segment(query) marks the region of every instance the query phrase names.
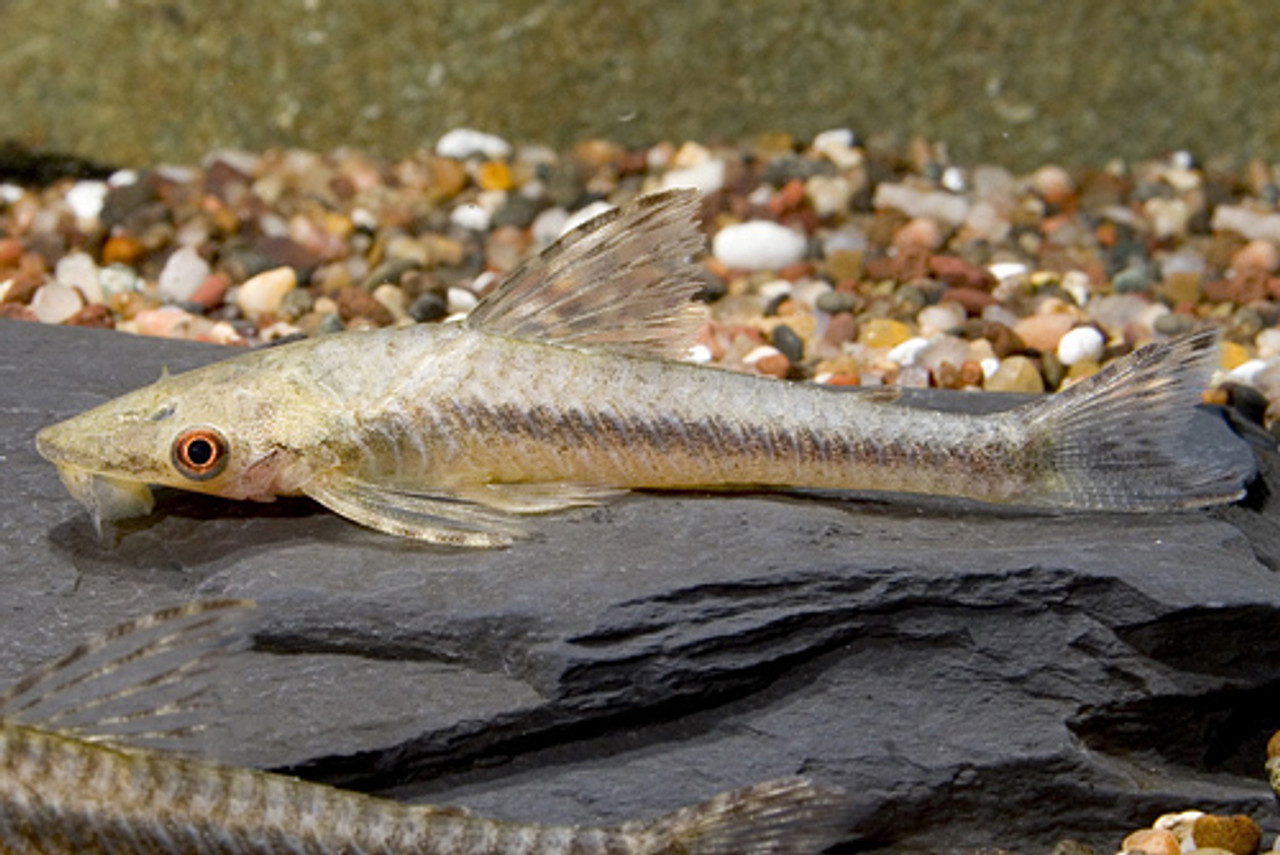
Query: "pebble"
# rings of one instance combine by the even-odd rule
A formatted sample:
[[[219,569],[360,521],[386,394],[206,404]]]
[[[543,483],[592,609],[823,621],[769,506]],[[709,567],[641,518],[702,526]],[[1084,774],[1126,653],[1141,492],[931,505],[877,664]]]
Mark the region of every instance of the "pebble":
[[[1229,205],[1218,205],[1214,210],[1209,226],[1215,231],[1229,231],[1237,233],[1249,240],[1265,240],[1280,244],[1280,213],[1262,213],[1245,206]]]
[[[1261,839],[1261,830],[1255,821],[1246,815],[1222,816],[1206,814],[1194,820],[1192,827],[1192,837],[1196,848],[1215,848],[1239,855],[1253,855],[1258,849]]]
[[[200,305],[206,309],[216,308],[223,303],[231,285],[230,278],[224,273],[217,272],[208,274],[191,295],[188,302]]]
[[[923,308],[916,317],[916,322],[922,336],[931,336],[937,333],[947,333],[958,329],[965,323],[967,316],[966,307],[957,302],[951,300]]]
[[[1105,342],[1104,336],[1096,328],[1089,326],[1082,326],[1070,330],[1059,340],[1056,351],[1058,360],[1064,365],[1069,367],[1084,362],[1096,363],[1102,358]]]
[[[192,300],[195,293],[211,272],[210,266],[195,248],[187,246],[178,249],[168,257],[159,275],[157,285],[161,297],[170,302],[184,302]]]
[[[1280,327],[1272,327],[1259,332],[1254,343],[1259,357],[1265,359],[1280,355]]]
[[[764,220],[755,220],[748,222],[727,226],[718,232],[712,242],[712,254],[716,259],[730,268],[746,270],[776,270],[803,260],[807,247],[807,241],[803,235],[775,222]]]
[[[717,192],[723,188],[726,180],[726,164],[721,159],[711,158],[704,161],[681,168],[672,169],[664,174],[660,186],[664,190],[678,188],[690,188],[698,191],[705,195]]]
[[[1015,355],[1002,360],[998,368],[987,377],[984,386],[984,390],[996,392],[1040,393],[1045,391],[1044,382],[1039,369],[1034,362],[1025,356]]]
[[[917,336],[908,339],[893,347],[886,356],[889,360],[901,366],[914,365],[921,352],[925,350],[930,344],[930,339],[922,336]]]
[[[61,284],[78,289],[88,303],[103,303],[103,294],[100,283],[98,266],[86,252],[70,252],[57,261],[54,271],[54,277]]]
[[[969,342],[953,335],[939,335],[930,340],[928,346],[922,349],[915,360],[915,364],[925,368],[936,375],[943,365],[950,365],[957,369],[962,368],[970,359]]]
[[[372,297],[385,307],[397,321],[407,317],[407,299],[403,290],[394,284],[387,283],[378,286],[372,292]]]
[[[942,191],[922,190],[908,185],[883,182],[878,185],[873,197],[873,206],[877,209],[895,209],[911,217],[930,217],[952,226],[962,224],[968,215],[969,204],[963,197]]]
[[[467,128],[458,128],[445,133],[437,142],[435,150],[436,154],[441,157],[463,160],[474,157],[480,157],[489,160],[498,160],[508,158],[512,152],[512,147],[506,140],[498,136]]]
[[[1248,361],[1250,357],[1249,350],[1245,346],[1230,340],[1221,342],[1220,349],[1220,367],[1226,371],[1231,371]]]
[[[64,197],[78,219],[92,221],[96,221],[101,214],[109,188],[106,182],[93,180],[78,181],[67,192]]]
[[[470,312],[478,303],[478,299],[474,293],[464,288],[450,286],[447,290],[447,307],[450,314],[464,314]]]
[[[873,318],[861,325],[858,331],[858,340],[860,344],[870,348],[879,348],[890,349],[906,341],[912,337],[911,330],[906,324],[895,320],[883,318]]]
[[[1164,829],[1148,828],[1133,832],[1124,839],[1121,848],[1123,853],[1145,853],[1145,855],[1181,855],[1181,847],[1177,838],[1169,831]]]
[[[52,324],[61,324],[77,314],[85,304],[78,291],[62,283],[54,281],[46,283],[37,290],[28,305],[39,321]]]
[[[408,315],[419,323],[431,322],[441,320],[449,314],[448,304],[438,293],[428,291],[422,294],[411,303],[408,309]]]
[[[450,220],[454,225],[470,231],[481,232],[487,231],[491,223],[491,214],[483,207],[474,203],[466,203],[454,208],[450,216]]]
[[[814,302],[815,308],[831,314],[850,312],[858,305],[859,300],[856,294],[832,290],[819,295]]]
[[[790,327],[785,324],[780,324],[772,330],[770,338],[773,345],[792,363],[800,363],[804,357],[804,343],[800,336]]]
[[[1275,243],[1269,240],[1255,239],[1250,241],[1233,254],[1230,264],[1233,270],[1240,271],[1251,269],[1264,271],[1269,273],[1275,271],[1280,264],[1280,254]]]
[[[278,312],[285,295],[297,286],[297,275],[292,267],[285,266],[266,271],[251,278],[241,285],[236,296],[236,303],[247,318],[254,318]]]
[[[1060,341],[1075,324],[1075,318],[1069,313],[1049,313],[1035,315],[1019,320],[1012,330],[1027,347],[1043,352],[1055,351]]]

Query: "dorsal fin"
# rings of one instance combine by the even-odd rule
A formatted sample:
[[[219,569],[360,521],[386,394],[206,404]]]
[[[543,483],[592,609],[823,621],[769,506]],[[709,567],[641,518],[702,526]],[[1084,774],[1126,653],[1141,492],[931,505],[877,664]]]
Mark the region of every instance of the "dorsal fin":
[[[249,641],[248,617],[255,603],[242,600],[218,600],[184,604],[135,619],[82,643],[56,661],[35,668],[0,696],[0,719],[68,734],[84,740],[156,747],[180,748],[202,725],[197,715],[213,655]]]
[[[680,357],[688,350],[702,316],[698,306],[689,301],[703,286],[701,269],[690,260],[705,247],[695,219],[700,195],[694,190],[675,190],[641,197],[627,206],[603,213],[575,229],[512,272],[466,319],[472,328],[515,338],[579,346],[596,346],[649,356]]]

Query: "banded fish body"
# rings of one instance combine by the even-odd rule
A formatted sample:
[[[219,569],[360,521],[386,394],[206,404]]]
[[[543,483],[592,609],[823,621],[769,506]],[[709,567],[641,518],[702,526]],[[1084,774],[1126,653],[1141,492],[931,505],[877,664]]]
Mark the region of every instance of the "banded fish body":
[[[507,822],[479,817],[461,808],[406,805],[279,775],[221,765],[176,753],[128,743],[187,736],[194,707],[190,681],[234,635],[248,604],[237,600],[189,604],[134,621],[82,646],[54,666],[36,671],[0,698],[0,851],[14,855],[89,855],[118,852],[133,855],[277,855],[281,853],[392,855],[399,853],[426,855],[731,855],[801,855],[818,852],[838,839],[846,806],[841,794],[798,778],[781,779],[723,794],[655,819],[599,828]]]
[[[515,272],[462,323],[340,334],[262,350],[160,381],[39,433],[36,445],[98,521],[150,512],[149,484],[164,484],[246,500],[301,493],[358,522],[390,533],[458,546],[503,546],[522,534],[520,515],[597,503],[626,490],[822,488],[958,496],[990,503],[1061,509],[1134,512],[1202,506],[1239,499],[1247,475],[1238,462],[1191,459],[1179,448],[1183,430],[1216,362],[1216,336],[1206,331],[1143,349],[1065,392],[1002,414],[976,416],[905,408],[883,392],[860,393],[729,372],[679,361],[699,320],[689,300],[701,281],[689,258],[702,247],[694,222],[696,194],[673,192],[649,197],[588,223]]]

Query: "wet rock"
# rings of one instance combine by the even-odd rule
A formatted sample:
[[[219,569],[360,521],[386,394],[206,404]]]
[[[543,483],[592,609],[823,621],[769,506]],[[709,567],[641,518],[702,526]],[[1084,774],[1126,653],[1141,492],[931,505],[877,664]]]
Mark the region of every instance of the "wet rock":
[[[559,822],[611,822],[644,816],[752,781],[800,772],[847,789],[849,850],[937,851],[939,839],[960,853],[998,844],[1011,851],[1048,852],[1067,833],[1104,852],[1171,806],[1200,803],[1222,816],[1247,814],[1275,833],[1273,796],[1258,777],[1268,727],[1246,711],[1266,710],[1279,678],[1280,536],[1267,500],[1211,511],[1127,516],[1013,513],[921,497],[898,502],[747,495],[631,495],[600,508],[534,518],[537,537],[504,551],[427,550],[359,528],[303,499],[242,504],[161,490],[153,516],[121,524],[103,541],[30,442],[37,428],[155,379],[164,364],[173,372],[225,357],[225,348],[2,320],[0,363],[26,366],[13,383],[0,384],[0,451],[10,489],[1,495],[0,686],[84,636],[144,611],[199,597],[242,596],[258,599],[264,621],[254,648],[214,678],[219,714],[206,735],[206,750],[223,761],[266,766],[408,800],[456,803],[501,816]],[[1204,411],[1188,433],[1189,454],[1249,453],[1218,415]],[[982,394],[906,393],[907,403],[960,408],[1000,405]]]

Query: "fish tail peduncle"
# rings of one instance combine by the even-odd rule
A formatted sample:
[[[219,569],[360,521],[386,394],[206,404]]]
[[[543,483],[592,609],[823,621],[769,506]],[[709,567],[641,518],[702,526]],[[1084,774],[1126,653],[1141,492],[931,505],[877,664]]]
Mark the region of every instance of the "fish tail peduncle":
[[[1025,426],[1027,464],[1037,475],[1029,504],[1106,511],[1154,511],[1206,506],[1236,500],[1243,495],[1245,482],[1252,474],[1237,460],[1195,454],[1186,450],[1184,433],[1217,362],[1217,334],[1208,330],[1140,349],[1130,357],[1053,396],[1010,412],[1007,417]]]
[[[779,855],[807,855],[820,852],[841,839],[848,830],[849,801],[842,791],[819,787],[805,778],[779,779],[720,794],[706,801],[647,822],[628,824],[622,828],[642,843],[635,855]]]

